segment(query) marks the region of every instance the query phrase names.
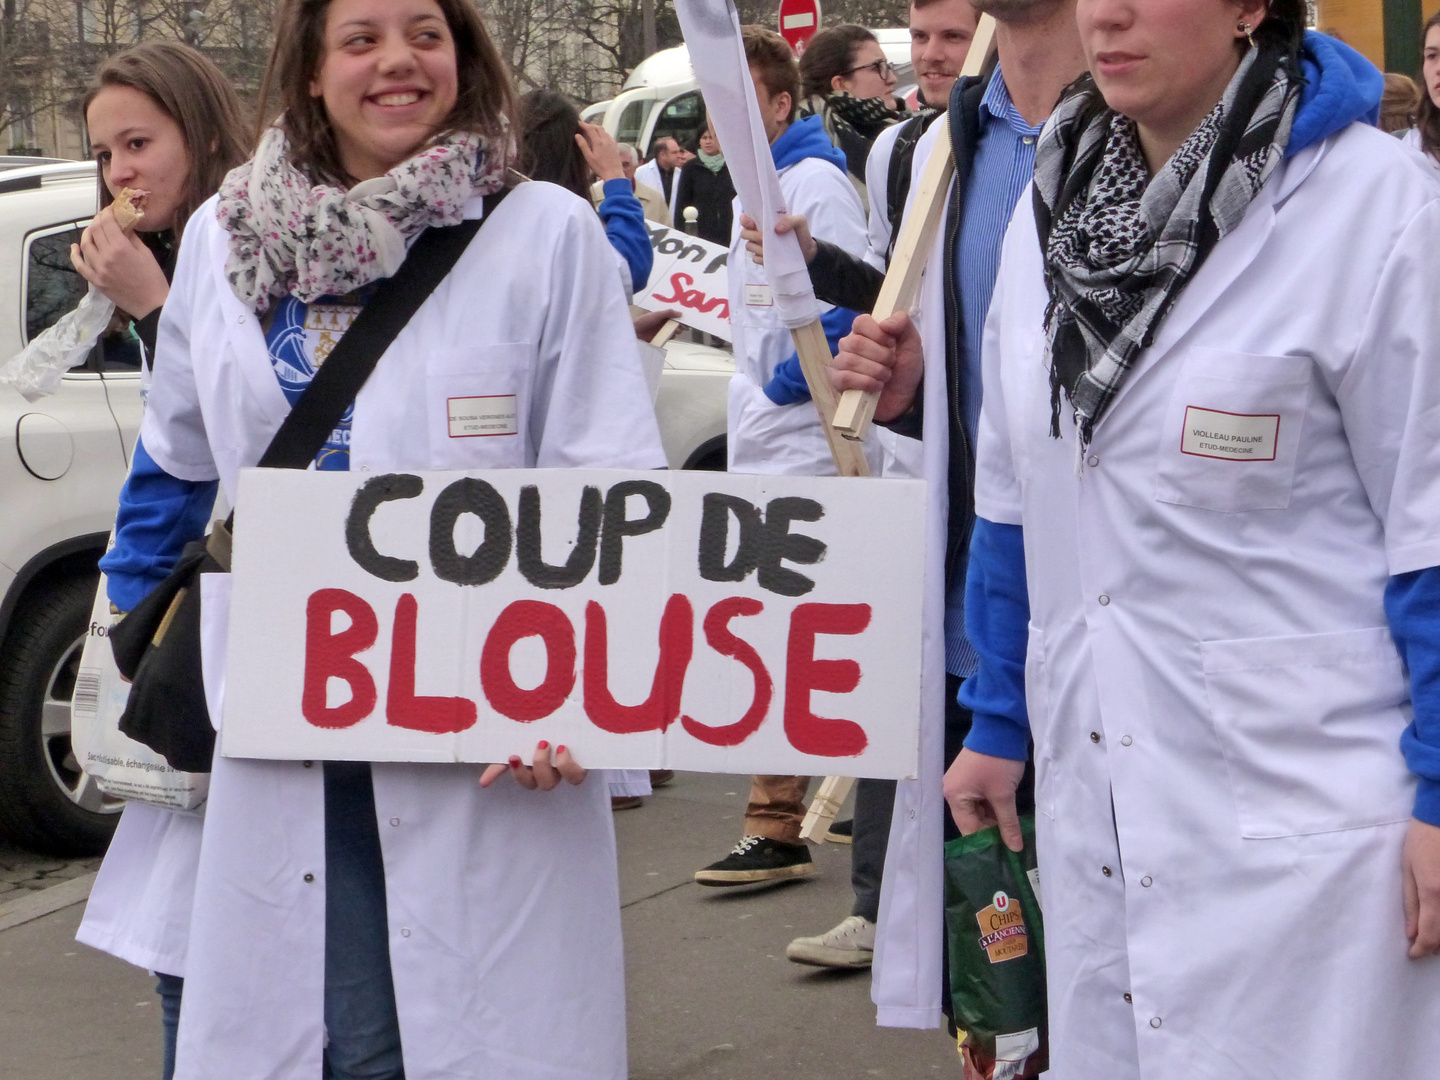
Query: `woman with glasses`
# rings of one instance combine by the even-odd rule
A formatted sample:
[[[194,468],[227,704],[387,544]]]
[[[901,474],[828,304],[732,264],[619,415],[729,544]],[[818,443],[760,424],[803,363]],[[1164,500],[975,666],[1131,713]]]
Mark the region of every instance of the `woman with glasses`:
[[[802,85],[801,116],[821,115],[827,136],[846,156],[847,173],[862,199],[866,200],[865,164],[878,134],[909,115],[904,102],[893,94],[897,79],[874,34],[862,26],[846,24],[820,31],[809,42],[799,63]]]

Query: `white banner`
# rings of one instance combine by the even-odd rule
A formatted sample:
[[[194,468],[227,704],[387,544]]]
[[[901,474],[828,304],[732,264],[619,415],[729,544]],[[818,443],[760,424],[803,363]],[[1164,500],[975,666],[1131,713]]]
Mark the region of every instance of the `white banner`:
[[[895,778],[915,775],[918,739],[922,560],[881,556],[920,548],[924,497],[921,482],[688,472],[522,470],[384,475],[249,469],[241,477],[221,752],[229,756],[292,759],[494,762],[531,754],[538,740],[568,746],[582,765],[598,768],[673,768],[731,773],[827,774]]]
[[[788,212],[757,103],[735,9],[731,0],[675,0],[675,8],[694,72],[742,206],[766,235],[765,268],[780,319],[788,329],[799,329],[819,319],[819,309],[813,293],[806,264],[794,234],[773,235],[773,226],[778,217]]]
[[[679,321],[683,324],[711,334],[730,343],[732,339],[728,294],[728,249],[697,237],[647,221],[646,225],[654,252],[654,263],[648,287],[635,295],[634,304],[651,311],[671,309],[681,312]]]

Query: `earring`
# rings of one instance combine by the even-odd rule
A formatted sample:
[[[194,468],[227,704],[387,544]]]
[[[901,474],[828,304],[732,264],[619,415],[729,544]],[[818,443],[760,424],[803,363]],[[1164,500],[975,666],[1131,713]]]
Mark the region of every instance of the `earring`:
[[[1248,22],[1241,22],[1238,26],[1238,31],[1245,36],[1250,46],[1254,47],[1254,40],[1251,27]]]

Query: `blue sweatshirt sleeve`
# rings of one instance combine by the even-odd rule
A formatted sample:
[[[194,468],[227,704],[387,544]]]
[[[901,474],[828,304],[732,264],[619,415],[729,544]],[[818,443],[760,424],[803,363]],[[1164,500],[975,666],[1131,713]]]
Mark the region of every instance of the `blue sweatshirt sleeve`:
[[[630,181],[623,177],[605,182],[602,189],[604,197],[597,208],[610,243],[625,260],[630,269],[633,289],[637,293],[646,287],[653,266],[654,254],[644,217],[643,207],[633,192]]]
[[[993,523],[977,516],[972,537],[965,590],[965,619],[967,634],[979,658],[979,670],[962,684],[958,702],[973,711],[973,724],[964,744],[968,749],[991,756],[1021,761],[1028,757],[1030,736],[1024,680],[1029,614],[1022,526]]]
[[[106,576],[109,600],[124,612],[130,610],[172,570],[185,544],[204,535],[218,487],[216,481],[195,482],[178,479],[165,472],[147,453],[141,441],[136,442],[131,471],[121,491],[116,527],[115,544],[99,563]]]
[[[776,367],[771,380],[763,389],[767,397],[777,405],[789,405],[809,400],[811,396],[801,368],[798,353],[792,353],[789,358]],[[857,313],[849,308],[835,307],[821,316],[820,320],[832,356],[838,352],[838,341],[850,332]]]
[[[1385,591],[1385,607],[1392,635],[1409,675],[1414,718],[1401,737],[1401,749],[1408,767],[1418,777],[1418,790],[1413,813],[1416,818],[1429,824],[1440,826],[1440,566],[1392,576]]]

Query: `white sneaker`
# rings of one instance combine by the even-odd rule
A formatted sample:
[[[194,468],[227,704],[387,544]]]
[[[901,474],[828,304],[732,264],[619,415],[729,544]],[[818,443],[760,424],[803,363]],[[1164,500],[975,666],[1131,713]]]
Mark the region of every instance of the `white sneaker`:
[[[872,964],[877,925],[862,917],[852,915],[821,936],[797,938],[788,945],[786,951],[787,959],[800,964],[832,968],[867,967]]]

